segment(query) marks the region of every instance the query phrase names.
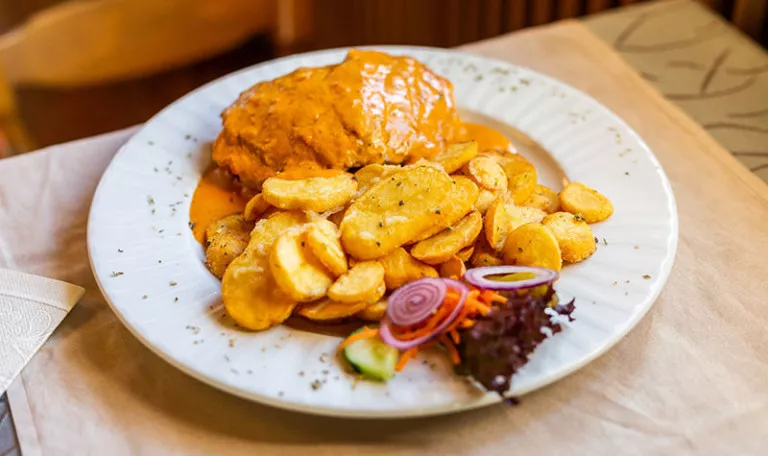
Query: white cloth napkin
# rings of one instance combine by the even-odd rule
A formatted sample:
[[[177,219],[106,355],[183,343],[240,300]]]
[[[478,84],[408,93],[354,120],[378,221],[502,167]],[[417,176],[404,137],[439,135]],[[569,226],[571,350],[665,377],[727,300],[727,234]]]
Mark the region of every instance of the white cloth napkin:
[[[0,269],[0,394],[4,393],[14,379],[82,296],[85,290],[81,287],[64,282],[11,270]]]

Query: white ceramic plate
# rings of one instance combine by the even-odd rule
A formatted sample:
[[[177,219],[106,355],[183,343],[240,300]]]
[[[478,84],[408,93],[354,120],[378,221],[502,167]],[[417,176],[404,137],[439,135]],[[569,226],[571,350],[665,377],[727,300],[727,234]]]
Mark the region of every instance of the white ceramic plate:
[[[398,417],[438,414],[478,407],[499,401],[498,396],[484,393],[453,373],[449,363],[436,353],[423,362],[413,362],[388,384],[356,381],[333,356],[339,338],[281,326],[262,333],[244,333],[231,326],[220,302],[220,283],[203,266],[203,252],[188,230],[190,198],[202,173],[210,162],[210,145],[220,130],[219,113],[245,89],[259,81],[273,79],[302,66],[318,66],[341,62],[347,51],[342,49],[293,56],[248,68],[208,84],[177,101],[150,120],[118,153],[102,178],[93,200],[88,229],[88,245],[93,270],[109,304],[132,333],[162,358],[192,376],[238,396],[292,410],[329,415],[367,417]],[[557,291],[576,298],[575,322],[563,332],[547,340],[513,379],[512,395],[522,395],[572,373],[606,351],[634,327],[652,305],[666,281],[675,254],[678,232],[676,207],[669,182],[649,147],[621,120],[590,97],[551,78],[505,62],[453,51],[411,47],[382,47],[386,52],[411,55],[454,82],[456,99],[465,119],[489,124],[513,137],[520,151],[538,166],[541,183],[559,189],[563,177],[590,185],[610,197],[616,209],[611,220],[592,226],[600,247],[588,261],[564,269]]]

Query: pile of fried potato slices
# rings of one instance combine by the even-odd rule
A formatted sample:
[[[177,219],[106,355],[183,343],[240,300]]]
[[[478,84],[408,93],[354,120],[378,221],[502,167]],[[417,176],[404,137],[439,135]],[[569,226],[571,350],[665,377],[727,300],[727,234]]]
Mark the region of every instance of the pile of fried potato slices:
[[[341,170],[327,170],[317,176],[295,179],[277,176],[264,182],[261,193],[250,199],[243,214],[230,215],[207,228],[206,257],[209,270],[222,279],[222,296],[227,312],[240,326],[252,330],[265,330],[296,314],[314,321],[335,321],[352,316],[373,321],[384,318],[387,292],[423,277],[462,277],[468,265],[476,267],[506,264],[543,267],[560,271],[563,264],[584,261],[597,249],[590,225],[610,217],[614,209],[607,197],[580,183],[568,183],[560,193],[537,183],[537,169],[520,155],[498,150],[479,151],[476,141],[452,145],[430,161],[423,160],[402,166],[371,164],[352,173]]]

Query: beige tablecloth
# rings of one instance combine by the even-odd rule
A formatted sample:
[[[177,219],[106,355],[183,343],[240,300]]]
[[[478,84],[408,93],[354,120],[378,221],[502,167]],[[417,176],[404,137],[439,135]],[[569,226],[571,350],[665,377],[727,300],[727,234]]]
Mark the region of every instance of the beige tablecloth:
[[[592,454],[765,454],[768,449],[768,210],[768,188],[683,114],[648,86],[613,52],[578,23],[567,22],[469,46],[469,50],[533,67],[590,93],[628,121],[650,144],[670,177],[679,204],[681,235],[678,256],[667,286],[652,311],[617,347],[579,372],[547,388],[524,397],[520,407],[499,406],[445,417],[396,421],[357,421],[312,417],[272,409],[232,397],[189,378],[148,351],[122,327],[102,300],[89,269],[85,247],[85,227],[89,203],[98,178],[126,133],[0,162],[0,265],[69,281],[88,288],[85,297],[26,369],[9,395],[24,455],[149,454],[347,455],[358,454]]]

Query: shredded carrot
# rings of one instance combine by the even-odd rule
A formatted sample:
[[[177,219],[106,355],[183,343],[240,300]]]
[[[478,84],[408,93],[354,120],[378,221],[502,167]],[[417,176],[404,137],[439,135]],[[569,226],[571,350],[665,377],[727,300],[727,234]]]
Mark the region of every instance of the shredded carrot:
[[[449,332],[456,329],[461,323],[463,321],[467,318],[472,311],[471,306],[468,306],[465,302],[465,305],[453,323],[446,328],[445,332]]]
[[[461,322],[460,326],[464,329],[472,327],[476,322],[475,320],[471,319],[466,319]]]
[[[418,352],[418,347],[413,347],[403,352],[399,359],[397,365],[396,363],[395,370],[398,372],[402,371],[402,370],[410,359],[415,356]]]
[[[491,308],[482,303],[478,301],[474,301],[472,304],[475,310],[483,315],[487,315],[491,310]]]
[[[376,329],[369,328],[365,325],[362,330],[359,332],[351,335],[341,342],[337,348],[337,353],[341,351],[346,347],[355,342],[377,336],[379,331]]]
[[[440,341],[447,350],[451,358],[452,362],[456,365],[460,364],[461,360],[458,352],[455,346],[445,334],[441,334],[439,338]]]
[[[455,329],[454,329],[447,333],[450,335],[451,339],[455,344],[459,344],[460,342],[460,337],[458,333]]]
[[[505,303],[507,300],[507,298],[497,292],[490,290],[483,290],[480,294],[480,298],[485,304],[491,305],[495,302],[500,303]]]

